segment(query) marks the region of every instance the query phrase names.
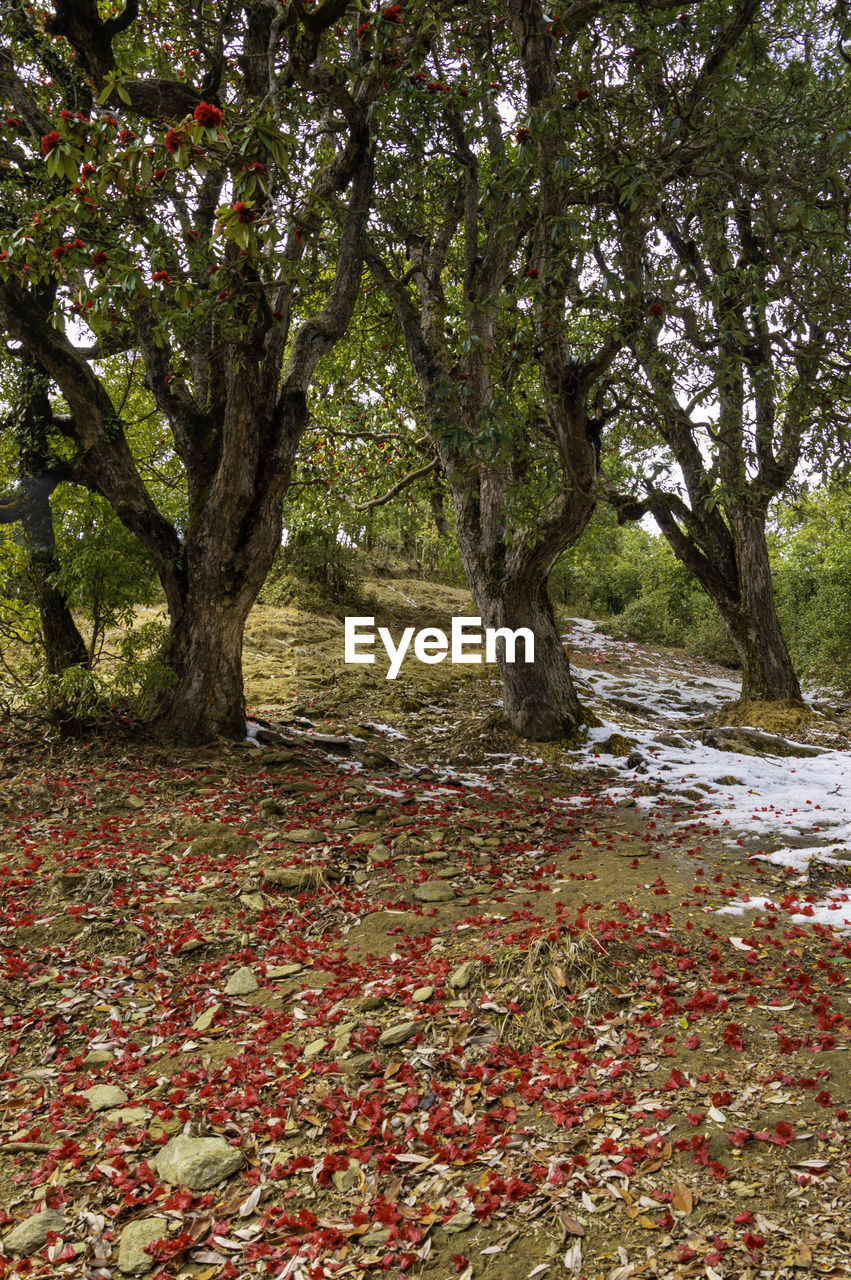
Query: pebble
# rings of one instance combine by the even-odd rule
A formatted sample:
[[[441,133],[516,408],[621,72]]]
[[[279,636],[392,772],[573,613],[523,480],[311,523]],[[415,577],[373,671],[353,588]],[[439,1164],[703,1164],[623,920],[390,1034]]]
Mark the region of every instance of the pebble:
[[[259,984],[253,970],[248,966],[241,966],[230,977],[224,989],[224,994],[231,996],[249,994],[259,989]]]
[[[386,1046],[391,1046],[404,1043],[422,1029],[422,1024],[418,1022],[404,1022],[391,1025],[379,1037],[379,1045]]]
[[[465,1210],[458,1210],[448,1221],[443,1224],[443,1230],[448,1234],[455,1234],[466,1230],[475,1225],[476,1219],[474,1215]]]
[[[448,985],[454,989],[461,990],[469,986],[474,972],[476,968],[476,962],[472,960],[468,960],[459,965],[450,975],[448,979]]]

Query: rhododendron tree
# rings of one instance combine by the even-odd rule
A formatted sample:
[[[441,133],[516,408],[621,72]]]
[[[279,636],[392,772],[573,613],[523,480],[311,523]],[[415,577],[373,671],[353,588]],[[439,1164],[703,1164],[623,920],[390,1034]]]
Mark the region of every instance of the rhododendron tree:
[[[157,4],[141,15],[135,3],[105,21],[95,3],[61,1],[44,17],[19,8],[3,11],[1,91],[5,109],[0,311],[8,336],[38,362],[50,380],[54,427],[66,442],[64,477],[102,494],[155,560],[169,610],[170,634],[164,661],[172,676],[148,703],[150,721],[162,735],[187,741],[245,733],[241,653],[243,624],[281,541],[281,510],[296,452],[309,418],[308,395],[316,365],[345,332],[357,296],[373,167],[369,117],[378,96],[392,91],[398,67],[422,39],[417,24],[392,13],[371,23],[369,47],[357,41],[340,0],[282,11],[250,1],[232,12],[199,0],[179,13]],[[122,350],[135,353],[158,412],[168,424],[185,482],[186,515],[177,521],[160,507],[143,479],[121,416],[102,377],[101,359]],[[319,235],[333,203],[340,225],[326,240]]]
[[[535,740],[557,739],[574,732],[584,719],[547,594],[547,580],[561,553],[582,535],[598,498],[600,435],[618,405],[616,361],[656,317],[648,315],[643,296],[643,232],[655,222],[659,192],[710,146],[723,112],[728,60],[759,11],[758,0],[708,6],[692,28],[665,6],[540,5],[537,0],[507,0],[499,6],[467,5],[434,36],[426,63],[387,106],[386,145],[379,156],[375,218],[371,221],[367,262],[373,278],[392,306],[419,389],[430,436],[452,495],[459,551],[478,612],[487,627],[530,628],[535,634],[534,662],[500,660],[506,716],[515,732]],[[665,74],[641,74],[635,47],[655,49]]]

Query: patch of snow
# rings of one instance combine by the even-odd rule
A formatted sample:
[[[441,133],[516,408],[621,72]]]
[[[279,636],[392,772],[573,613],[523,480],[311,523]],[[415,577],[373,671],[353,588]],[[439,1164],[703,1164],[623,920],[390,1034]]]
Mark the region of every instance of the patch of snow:
[[[830,898],[819,902],[801,901],[797,899],[785,906],[763,897],[734,900],[724,906],[715,910],[715,915],[742,915],[750,911],[769,911],[775,915],[785,910],[791,919],[802,924],[820,924],[835,928],[842,932],[851,932],[851,892],[843,891],[834,891]]]
[[[382,734],[387,737],[408,741],[407,735],[392,727],[378,722],[363,722],[362,727]]]
[[[418,603],[410,597],[385,583],[383,584],[385,589],[399,596],[414,607],[420,608]]]

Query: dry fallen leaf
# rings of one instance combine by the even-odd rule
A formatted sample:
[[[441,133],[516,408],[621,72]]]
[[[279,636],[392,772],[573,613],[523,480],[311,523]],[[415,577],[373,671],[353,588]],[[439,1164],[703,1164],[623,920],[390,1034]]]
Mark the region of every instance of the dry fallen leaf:
[[[674,1182],[672,1189],[672,1206],[676,1209],[685,1214],[691,1214],[694,1203],[694,1198],[690,1187],[681,1182]]]

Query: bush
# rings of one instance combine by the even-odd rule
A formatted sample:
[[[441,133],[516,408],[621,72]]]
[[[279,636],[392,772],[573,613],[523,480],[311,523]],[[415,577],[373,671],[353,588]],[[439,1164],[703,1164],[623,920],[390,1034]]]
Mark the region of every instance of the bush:
[[[355,603],[358,599],[357,560],[355,548],[344,533],[341,541],[337,529],[315,526],[305,526],[290,531],[286,544],[281,548],[260,596],[261,603],[293,605],[320,612],[330,604]]]

